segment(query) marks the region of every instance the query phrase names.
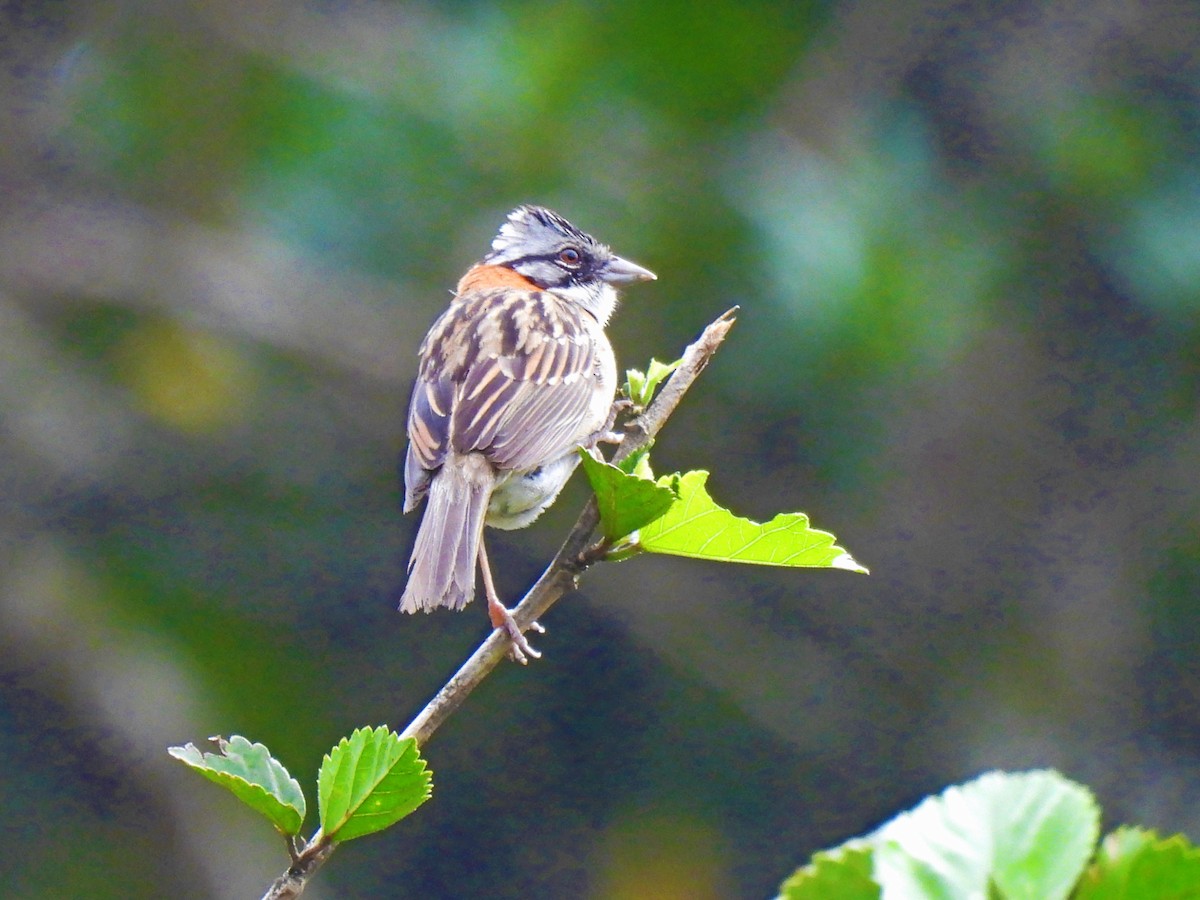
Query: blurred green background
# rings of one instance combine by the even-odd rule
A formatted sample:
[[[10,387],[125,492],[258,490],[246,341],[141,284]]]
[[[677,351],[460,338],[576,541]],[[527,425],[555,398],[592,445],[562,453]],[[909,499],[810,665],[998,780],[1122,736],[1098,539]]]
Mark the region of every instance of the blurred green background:
[[[762,898],[813,851],[866,831],[931,791],[989,768],[1057,767],[1094,788],[1109,818],[1200,836],[1200,484],[1200,9],[1193,2],[969,2],[457,3],[18,0],[0,5],[0,801],[0,882],[7,897],[257,897],[286,864],[282,843],[261,820],[166,756],[167,745],[235,732],[266,743],[309,788],[323,752],[356,725],[404,726],[487,632],[483,607],[410,619],[395,612],[417,518],[401,516],[397,467],[418,340],[514,204],[543,202],[660,276],[628,293],[610,331],[625,366],[673,356],[724,308],[743,306],[737,329],[657,445],[657,469],[710,468],[713,495],[748,516],[803,509],[873,571],[870,577],[645,558],[599,568],[547,618],[540,663],[500,669],[425,749],[437,782],[433,801],[395,829],[341,850],[306,897]],[[502,591],[516,597],[548,560],[587,495],[578,482],[534,528],[490,539]]]

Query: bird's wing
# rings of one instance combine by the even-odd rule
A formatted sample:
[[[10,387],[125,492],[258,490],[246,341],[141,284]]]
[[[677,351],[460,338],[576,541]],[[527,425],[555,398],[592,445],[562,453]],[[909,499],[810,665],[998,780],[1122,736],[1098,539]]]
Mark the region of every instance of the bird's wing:
[[[449,449],[462,453],[480,450],[498,467],[516,470],[530,469],[564,454],[590,429],[602,424],[589,422],[598,374],[598,361],[595,328],[590,330],[583,313],[545,292],[507,290],[472,293],[456,300],[435,324],[422,347],[420,371],[410,407],[408,429],[410,445],[405,479],[409,494],[424,487],[420,474],[441,466]]]

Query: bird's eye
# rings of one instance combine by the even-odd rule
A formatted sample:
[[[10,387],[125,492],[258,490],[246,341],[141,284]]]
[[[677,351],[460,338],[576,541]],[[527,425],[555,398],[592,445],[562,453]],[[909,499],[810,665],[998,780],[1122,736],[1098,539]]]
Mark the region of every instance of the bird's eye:
[[[581,260],[581,256],[579,250],[573,247],[566,247],[559,251],[558,257],[561,262],[570,266],[575,266],[579,264]]]

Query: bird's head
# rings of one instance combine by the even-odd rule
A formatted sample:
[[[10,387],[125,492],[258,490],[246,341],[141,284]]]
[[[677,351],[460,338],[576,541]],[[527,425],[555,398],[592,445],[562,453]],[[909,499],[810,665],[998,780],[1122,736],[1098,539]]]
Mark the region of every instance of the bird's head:
[[[541,289],[587,308],[603,324],[609,318],[616,304],[615,286],[656,279],[654,273],[613,253],[609,247],[578,229],[560,215],[544,207],[523,205],[512,211],[494,239],[490,253],[483,260],[483,264],[507,266]]]

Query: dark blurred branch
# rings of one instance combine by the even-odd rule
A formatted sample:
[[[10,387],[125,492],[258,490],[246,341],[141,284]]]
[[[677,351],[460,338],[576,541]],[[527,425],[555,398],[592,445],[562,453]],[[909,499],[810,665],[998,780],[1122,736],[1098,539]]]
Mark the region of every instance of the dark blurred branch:
[[[737,306],[713,321],[685,351],[680,365],[645,411],[625,426],[626,435],[612,459],[616,463],[650,443],[678,406],[683,397],[720,346],[735,321]],[[604,545],[588,546],[599,519],[595,498],[587,503],[553,561],[513,611],[514,619],[524,632],[566,594],[577,588],[581,573],[603,557]],[[510,640],[504,632],[495,630],[400,734],[402,738],[413,737],[421,747],[508,653]],[[290,900],[301,895],[309,877],[320,868],[336,846],[319,831],[293,858],[293,864],[272,885],[262,900]]]

